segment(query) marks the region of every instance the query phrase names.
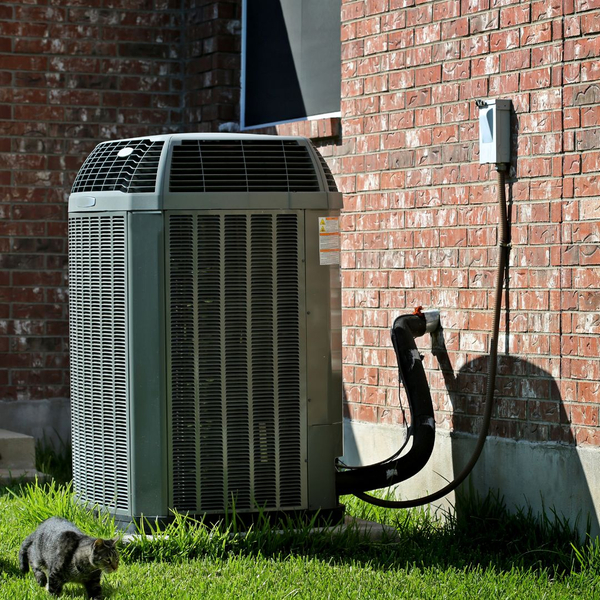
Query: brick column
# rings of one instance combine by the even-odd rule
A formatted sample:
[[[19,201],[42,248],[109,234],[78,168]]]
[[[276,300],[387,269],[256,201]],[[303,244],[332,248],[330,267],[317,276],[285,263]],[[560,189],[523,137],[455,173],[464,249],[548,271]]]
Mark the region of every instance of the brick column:
[[[185,78],[184,118],[186,129],[191,131],[216,132],[225,123],[239,124],[241,25],[241,0],[236,0],[217,2],[213,0],[186,0],[185,23],[185,49],[186,55]]]

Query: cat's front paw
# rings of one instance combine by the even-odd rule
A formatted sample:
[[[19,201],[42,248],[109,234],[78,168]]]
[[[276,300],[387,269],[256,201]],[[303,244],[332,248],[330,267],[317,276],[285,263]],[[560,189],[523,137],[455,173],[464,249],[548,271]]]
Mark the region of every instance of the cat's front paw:
[[[47,579],[46,575],[43,571],[39,570],[34,570],[34,576],[37,582],[40,587],[46,587],[47,585]]]
[[[60,596],[62,592],[63,588],[63,582],[60,577],[53,573],[50,573],[48,577],[47,591],[52,595],[56,597]]]
[[[86,589],[89,600],[103,600],[105,597],[100,588],[93,587],[92,589],[88,588]]]

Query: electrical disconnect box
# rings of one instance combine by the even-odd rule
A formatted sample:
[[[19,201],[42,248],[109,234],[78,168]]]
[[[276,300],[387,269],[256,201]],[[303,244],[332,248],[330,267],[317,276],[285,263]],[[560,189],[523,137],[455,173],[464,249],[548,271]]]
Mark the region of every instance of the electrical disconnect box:
[[[511,104],[510,100],[478,100],[477,105],[479,109],[479,134],[480,164],[492,163],[497,164],[506,163],[510,163],[510,118]]]

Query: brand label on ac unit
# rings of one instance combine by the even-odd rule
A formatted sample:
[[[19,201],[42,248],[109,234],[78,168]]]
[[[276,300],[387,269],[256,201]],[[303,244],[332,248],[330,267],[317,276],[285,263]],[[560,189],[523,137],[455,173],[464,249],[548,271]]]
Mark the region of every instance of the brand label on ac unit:
[[[331,265],[340,263],[340,242],[339,221],[338,217],[319,217],[319,249],[320,265]]]

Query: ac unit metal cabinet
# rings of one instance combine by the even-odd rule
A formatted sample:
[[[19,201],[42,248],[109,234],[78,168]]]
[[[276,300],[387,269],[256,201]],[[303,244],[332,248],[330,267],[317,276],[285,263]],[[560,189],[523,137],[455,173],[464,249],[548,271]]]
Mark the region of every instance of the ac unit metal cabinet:
[[[69,200],[70,341],[74,486],[83,500],[107,509],[124,521],[140,516],[168,518],[172,509],[192,514],[220,515],[234,508],[237,512],[323,510],[336,509],[334,458],[342,454],[341,335],[338,217],[342,199],[322,158],[304,138],[246,135],[176,134],[100,143],[88,157],[76,177]]]

